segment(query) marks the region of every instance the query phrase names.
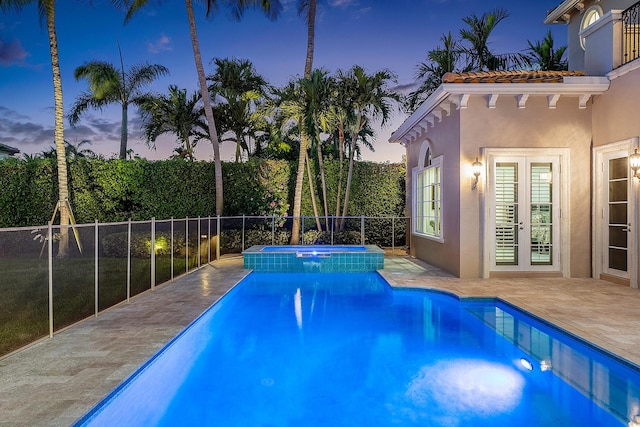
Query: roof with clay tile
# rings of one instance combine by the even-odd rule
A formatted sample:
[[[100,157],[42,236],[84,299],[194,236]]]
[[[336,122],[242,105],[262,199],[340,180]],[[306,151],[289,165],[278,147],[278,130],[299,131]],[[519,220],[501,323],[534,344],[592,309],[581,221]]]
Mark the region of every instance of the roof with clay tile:
[[[510,71],[491,71],[483,72],[447,73],[442,77],[442,83],[562,83],[564,77],[583,76],[585,75],[583,71],[540,71],[518,70]]]

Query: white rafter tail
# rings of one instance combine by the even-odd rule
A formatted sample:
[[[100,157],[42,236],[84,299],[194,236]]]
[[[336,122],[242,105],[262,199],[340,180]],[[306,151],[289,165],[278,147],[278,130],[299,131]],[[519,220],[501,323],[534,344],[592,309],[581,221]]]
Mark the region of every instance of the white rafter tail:
[[[427,122],[432,126],[430,127],[434,127],[435,123],[435,120],[433,115],[430,115],[426,117]]]
[[[557,103],[560,98],[561,95],[559,94],[548,95],[548,108],[551,109],[556,109],[556,107]]]
[[[587,108],[587,104],[590,99],[592,95],[590,94],[584,94],[579,97],[579,109],[585,109]]]
[[[490,109],[494,109],[496,108],[496,104],[499,97],[499,94],[497,94],[493,93],[495,94],[490,94],[488,100],[488,108]]]
[[[468,93],[462,95],[460,100],[460,104],[459,108],[462,109],[467,109],[467,106],[471,95]]]
[[[526,107],[526,103],[529,98],[529,94],[521,94],[516,96],[518,107],[520,109],[525,109]]]
[[[451,104],[447,102],[443,102],[440,107],[443,112],[444,112],[445,116],[449,116],[451,113]]]
[[[436,118],[438,122],[441,122],[442,120],[442,111],[439,109],[435,109],[432,114]]]

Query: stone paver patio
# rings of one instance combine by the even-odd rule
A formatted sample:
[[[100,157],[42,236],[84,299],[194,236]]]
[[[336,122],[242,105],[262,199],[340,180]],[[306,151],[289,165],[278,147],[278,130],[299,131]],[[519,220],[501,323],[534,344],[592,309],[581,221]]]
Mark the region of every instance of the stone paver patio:
[[[122,304],[60,332],[51,339],[47,339],[0,360],[0,426],[66,426],[72,424],[248,273],[242,266],[242,260],[238,258],[218,261],[136,297],[131,302]],[[588,279],[482,279],[464,280],[453,277],[431,266],[411,258],[386,258],[382,274],[392,286],[441,289],[462,297],[477,296],[495,296],[514,304],[602,347],[640,366],[640,291],[598,280]]]

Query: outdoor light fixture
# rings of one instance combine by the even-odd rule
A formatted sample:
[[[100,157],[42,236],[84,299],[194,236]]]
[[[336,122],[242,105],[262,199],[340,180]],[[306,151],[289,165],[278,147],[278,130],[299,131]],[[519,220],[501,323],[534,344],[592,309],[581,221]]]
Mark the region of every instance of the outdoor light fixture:
[[[638,171],[640,168],[640,154],[638,153],[638,149],[636,148],[634,152],[634,153],[629,156],[629,163],[630,167],[633,171],[634,175],[635,176],[640,179],[640,176],[638,175]]]
[[[473,174],[475,178],[472,184],[472,190],[476,190],[477,186],[481,172],[482,167],[482,163],[478,161],[478,157],[476,157],[475,161],[471,164]],[[638,159],[640,160],[640,155],[638,155]],[[640,162],[638,164],[640,167]]]

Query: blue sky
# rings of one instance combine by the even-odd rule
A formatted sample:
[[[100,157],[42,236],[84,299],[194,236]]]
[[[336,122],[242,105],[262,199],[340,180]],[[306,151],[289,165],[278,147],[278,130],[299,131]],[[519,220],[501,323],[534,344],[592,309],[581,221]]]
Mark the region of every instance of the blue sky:
[[[317,19],[314,67],[322,67],[332,72],[358,64],[373,72],[386,68],[397,74],[399,87],[410,88],[415,82],[416,65],[425,58],[426,52],[437,45],[441,34],[450,31],[456,36],[463,25],[462,18],[472,13],[480,15],[497,7],[506,8],[511,15],[498,26],[489,42],[496,52],[519,52],[527,48],[527,40],[541,40],[550,28],[558,45],[566,45],[566,28],[562,26],[546,26],[542,22],[547,12],[559,4],[559,0],[541,0],[533,2],[494,0],[320,0]],[[198,87],[184,2],[177,0],[150,3],[127,24],[123,25],[123,13],[117,10],[106,0],[57,0],[56,16],[65,109],[67,113],[80,91],[86,90],[86,81],[75,82],[73,70],[87,61],[100,60],[119,65],[117,42],[121,44],[125,68],[141,63],[162,64],[170,70],[170,75],[157,80],[150,90],[165,93],[170,83],[192,91]],[[0,142],[18,148],[24,153],[38,153],[53,145],[53,92],[47,31],[40,21],[34,5],[18,13],[0,13]],[[231,20],[223,8],[205,20],[205,8],[195,2],[199,38],[206,72],[213,73],[212,59],[216,57],[248,58],[271,84],[282,85],[294,76],[302,74],[307,44],[305,20],[297,15],[297,0],[283,0],[283,12],[276,21],[269,21],[256,11],[249,11],[241,22]],[[101,111],[92,110],[83,116],[76,128],[65,129],[65,139],[73,143],[86,139],[92,141],[91,149],[109,156],[117,154],[119,147],[120,107],[115,106]],[[364,152],[363,159],[375,161],[400,161],[405,150],[400,146],[387,143],[388,138],[406,117],[397,111],[387,128],[377,128],[376,152]],[[134,109],[130,112],[129,145],[138,154],[150,159],[168,158],[176,144],[171,136],[158,141],[156,151],[149,150],[140,135],[140,122]],[[212,145],[203,142],[196,149],[196,159],[212,160]],[[230,159],[234,150],[233,144],[223,145],[223,158]]]

